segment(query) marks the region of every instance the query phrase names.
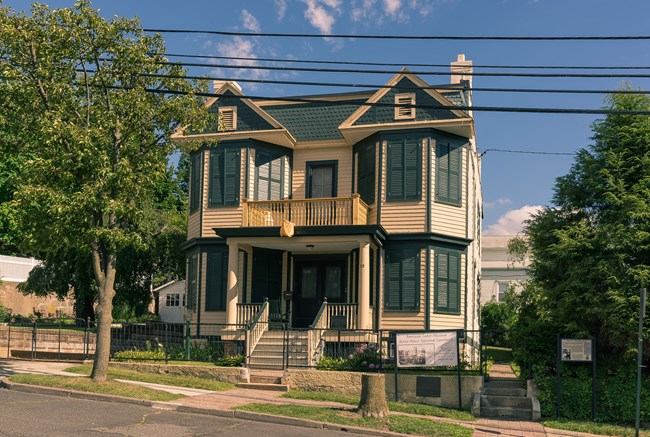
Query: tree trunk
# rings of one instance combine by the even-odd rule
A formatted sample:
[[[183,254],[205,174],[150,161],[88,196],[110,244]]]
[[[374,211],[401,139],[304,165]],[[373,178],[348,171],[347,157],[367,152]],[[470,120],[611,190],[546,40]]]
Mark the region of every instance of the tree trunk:
[[[361,399],[357,411],[360,414],[364,417],[382,418],[387,416],[389,411],[386,399],[385,380],[385,374],[362,374],[362,384]]]
[[[96,326],[96,345],[91,378],[98,381],[103,381],[107,379],[108,365],[110,355],[111,339],[111,331],[113,300],[115,293],[114,289],[115,275],[115,256],[111,253],[100,253],[98,249],[93,249],[93,265],[98,285],[99,297],[99,302],[95,312],[97,325]]]

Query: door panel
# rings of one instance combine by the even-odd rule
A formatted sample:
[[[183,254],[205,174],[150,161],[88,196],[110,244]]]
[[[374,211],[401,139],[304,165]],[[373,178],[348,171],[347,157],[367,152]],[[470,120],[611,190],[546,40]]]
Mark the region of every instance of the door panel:
[[[266,297],[270,300],[279,300],[281,295],[282,281],[282,251],[254,248],[253,253],[252,287],[251,300],[252,303],[262,303]]]
[[[345,265],[344,258],[326,260],[318,259],[296,259],[293,300],[293,327],[307,327],[312,324],[326,296],[329,303],[346,302],[345,277]]]
[[[307,198],[323,198],[336,197],[336,187],[337,167],[335,161],[326,161],[324,162],[318,162],[308,163],[308,175]]]

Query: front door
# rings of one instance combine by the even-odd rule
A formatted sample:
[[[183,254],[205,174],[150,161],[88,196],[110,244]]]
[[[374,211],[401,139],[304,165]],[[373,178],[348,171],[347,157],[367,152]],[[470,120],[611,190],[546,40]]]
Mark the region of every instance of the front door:
[[[307,327],[312,324],[325,298],[331,303],[346,302],[345,275],[345,262],[344,258],[326,260],[315,258],[296,259],[293,300],[293,327]]]
[[[280,300],[282,284],[282,251],[273,250],[267,249],[253,248],[253,261],[252,288],[251,303],[258,303],[264,302],[265,298],[272,300]]]
[[[337,185],[336,187],[337,169],[336,161],[319,161],[307,163],[308,182],[307,187],[307,198],[327,198],[336,197]]]

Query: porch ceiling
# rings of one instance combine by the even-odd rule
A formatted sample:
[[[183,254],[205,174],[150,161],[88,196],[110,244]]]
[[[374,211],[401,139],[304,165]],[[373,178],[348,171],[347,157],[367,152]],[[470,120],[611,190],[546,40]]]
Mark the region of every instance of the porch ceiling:
[[[348,252],[359,247],[360,242],[368,242],[372,243],[372,239],[367,235],[353,235],[349,236],[309,237],[295,237],[291,238],[273,237],[227,238],[228,242],[234,242],[255,247],[287,251],[294,253],[314,254],[328,252]]]

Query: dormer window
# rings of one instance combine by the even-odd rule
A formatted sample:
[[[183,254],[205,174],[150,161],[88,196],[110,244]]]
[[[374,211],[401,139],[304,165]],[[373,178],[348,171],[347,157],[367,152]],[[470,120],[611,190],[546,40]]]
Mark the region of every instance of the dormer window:
[[[237,107],[219,107],[220,129],[218,130],[225,131],[233,131],[237,129]]]
[[[395,120],[415,119],[415,107],[403,106],[404,105],[415,105],[415,93],[406,93],[402,94],[395,94],[395,111],[394,116]]]

